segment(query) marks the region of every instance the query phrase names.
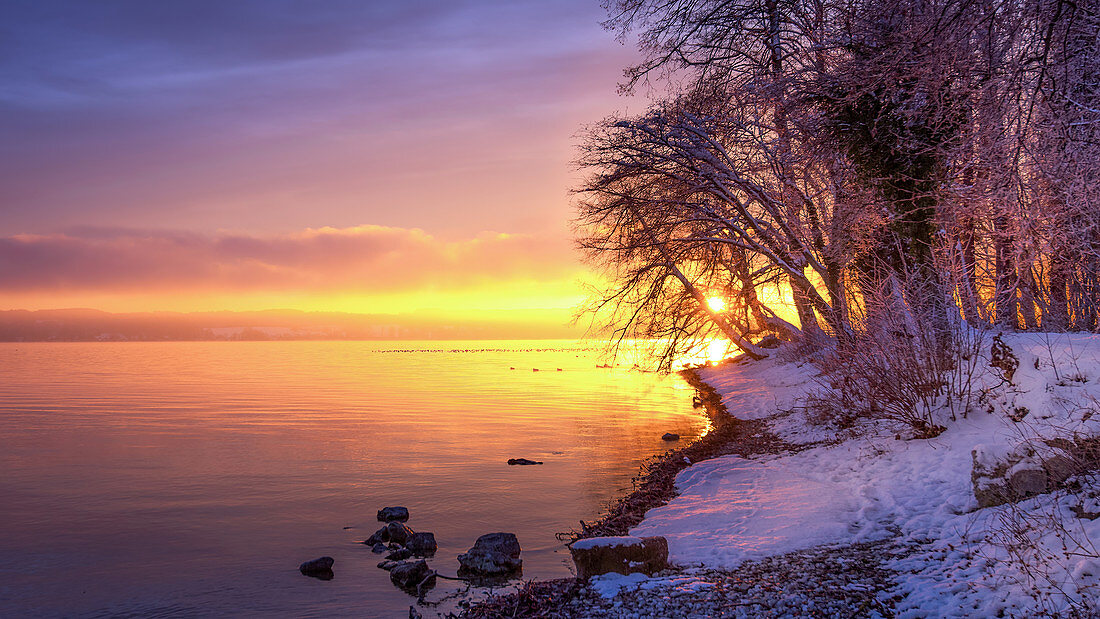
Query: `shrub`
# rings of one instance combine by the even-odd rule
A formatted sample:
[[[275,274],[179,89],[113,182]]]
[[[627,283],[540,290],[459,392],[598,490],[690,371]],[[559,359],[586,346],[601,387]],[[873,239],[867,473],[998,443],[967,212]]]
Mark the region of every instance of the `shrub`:
[[[942,422],[947,418],[955,419],[960,412],[965,417],[972,402],[972,383],[977,371],[985,332],[970,327],[955,316],[943,315],[935,303],[911,303],[910,298],[937,288],[891,278],[863,294],[860,305],[853,304],[852,333],[838,336],[836,346],[826,354],[817,355],[822,389],[811,396],[810,404],[824,417],[845,427],[862,418],[891,421],[912,428],[918,437],[926,438],[936,435],[943,430]]]

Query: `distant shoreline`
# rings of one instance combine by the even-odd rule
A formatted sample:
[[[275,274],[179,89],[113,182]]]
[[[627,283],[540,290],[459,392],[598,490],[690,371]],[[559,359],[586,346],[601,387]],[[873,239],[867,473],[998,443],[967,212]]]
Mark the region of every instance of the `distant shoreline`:
[[[411,312],[402,314],[358,314],[342,312],[307,312],[291,310],[251,311],[113,313],[90,309],[57,309],[53,310],[0,310],[0,341],[13,342],[58,341],[261,341],[272,340],[341,341],[581,339],[585,335],[581,328],[567,324],[569,318],[550,311],[532,310],[497,311],[490,310],[467,316],[454,316],[438,311]]]

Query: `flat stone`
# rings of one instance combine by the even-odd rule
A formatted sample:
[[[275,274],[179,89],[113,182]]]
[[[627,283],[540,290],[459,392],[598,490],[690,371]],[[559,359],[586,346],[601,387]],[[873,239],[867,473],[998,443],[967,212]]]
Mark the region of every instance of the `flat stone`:
[[[570,552],[577,568],[578,577],[584,579],[597,575],[613,572],[621,574],[640,572],[649,575],[668,567],[668,546],[665,537],[655,536],[651,537],[601,537],[578,540],[570,546]]]
[[[662,440],[669,441],[678,441],[681,436],[675,433],[668,432],[670,433],[666,433],[662,436]]]
[[[507,461],[507,465],[540,465],[544,463],[540,461],[535,461],[524,458],[512,458]]]

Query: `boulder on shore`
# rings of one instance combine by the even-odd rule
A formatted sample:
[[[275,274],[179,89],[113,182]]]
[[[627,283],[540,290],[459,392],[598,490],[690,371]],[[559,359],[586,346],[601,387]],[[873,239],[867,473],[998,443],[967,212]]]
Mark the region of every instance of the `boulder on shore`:
[[[524,458],[512,458],[507,461],[507,465],[540,465],[544,463],[540,461],[535,461]]]
[[[387,524],[386,529],[388,542],[395,544],[404,545],[411,534],[415,533],[412,529],[400,522],[393,521]]]
[[[394,566],[389,570],[391,582],[398,587],[405,589],[413,589],[417,587],[422,583],[428,586],[433,586],[435,574],[429,567],[424,559],[413,562],[406,562],[400,563]]]
[[[473,547],[466,553],[458,555],[458,559],[461,566],[460,573],[471,573],[483,575],[496,575],[514,573],[522,568],[521,550],[518,540],[513,533],[498,532],[484,535],[478,538]]]
[[[437,549],[437,543],[433,533],[429,532],[413,532],[407,539],[405,545],[408,550],[413,554],[417,556],[433,556]]]
[[[334,563],[333,557],[324,556],[313,560],[302,563],[299,567],[300,572],[304,575],[317,578],[324,580],[331,580],[333,577],[332,567]]]
[[[1069,477],[1099,468],[1097,458],[1089,456],[1087,451],[1090,439],[1080,439],[1080,444],[1064,439],[1051,439],[1046,447],[1024,443],[1008,451],[992,450],[983,445],[976,446],[972,452],[972,463],[971,480],[979,509],[1019,501],[1029,497],[1050,492],[1064,485]]]
[[[678,434],[669,432],[662,435],[662,440],[669,441],[677,441],[681,438]]]
[[[623,574],[642,572],[650,575],[668,567],[668,546],[665,537],[624,537],[598,537],[579,540],[570,545],[570,552],[576,566],[578,577],[584,579],[597,575],[613,572]]]
[[[406,521],[410,518],[408,508],[401,506],[391,506],[389,507],[385,507],[377,512],[377,520],[382,522],[401,521]]]

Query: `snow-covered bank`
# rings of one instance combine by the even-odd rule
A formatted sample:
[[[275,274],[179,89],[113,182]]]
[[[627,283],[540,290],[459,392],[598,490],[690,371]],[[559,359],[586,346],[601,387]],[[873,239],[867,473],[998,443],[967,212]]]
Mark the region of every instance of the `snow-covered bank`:
[[[974,407],[965,418],[944,422],[948,429],[933,439],[902,440],[898,427],[867,422],[844,434],[812,423],[813,411],[800,406],[803,397],[816,388],[814,364],[768,359],[703,370],[700,375],[723,395],[723,403],[734,417],[765,420],[787,442],[810,444],[806,450],[785,455],[725,456],[690,466],[675,478],[680,495],[665,506],[651,510],[630,535],[667,537],[672,561],[678,565],[730,570],[747,561],[817,546],[888,540],[898,553],[883,564],[895,573],[896,587],[879,595],[894,600],[899,617],[1029,615],[1096,611],[1095,595],[1100,589],[1100,562],[1094,542],[1100,544],[1098,486],[1092,475],[1078,475],[1061,489],[1017,503],[979,509],[972,482],[973,456],[994,460],[1016,452],[1024,457],[1015,467],[1038,466],[1053,439],[1071,440],[1100,433],[1100,336],[1026,334],[1003,337],[1020,361],[1009,384],[981,360]]]

